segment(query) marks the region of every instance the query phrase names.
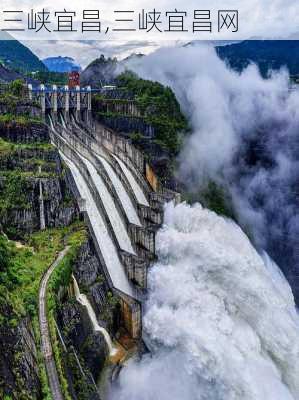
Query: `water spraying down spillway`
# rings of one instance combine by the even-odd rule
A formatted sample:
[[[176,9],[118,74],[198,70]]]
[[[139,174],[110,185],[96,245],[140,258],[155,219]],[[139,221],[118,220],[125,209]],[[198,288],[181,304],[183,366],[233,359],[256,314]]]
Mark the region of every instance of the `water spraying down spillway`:
[[[96,169],[90,161],[83,157],[81,157],[82,161],[84,162],[88,169],[90,173],[92,179],[102,200],[104,206],[113,228],[120,246],[124,250],[131,254],[135,254],[128,234],[125,226],[114,203],[113,197],[112,196],[106,187],[101,177],[98,173]]]
[[[123,267],[118,256],[117,251],[95,202],[85,181],[77,166],[62,153],[60,153],[63,158],[70,169],[78,188],[81,197],[86,200],[86,210],[92,224],[95,236],[102,254],[114,287],[127,294],[133,297],[133,292],[131,284],[129,282]]]
[[[149,204],[144,194],[136,180],[132,173],[122,160],[118,157],[114,155],[112,156],[116,159],[128,181],[135,195],[138,202],[143,205],[148,206],[149,206]]]
[[[119,387],[111,394],[111,399],[116,400],[299,400],[299,321],[290,287],[275,264],[268,257],[259,255],[240,228],[232,220],[225,219],[198,205],[192,207],[182,204],[175,207],[170,203],[166,208],[164,226],[157,235],[157,248],[159,260],[149,273],[149,298],[146,305],[144,328],[153,352],[152,356],[146,356],[138,363],[132,362],[120,375]]]
[[[110,164],[106,161],[104,157],[97,156],[97,157],[101,162],[105,169],[113,184],[121,202],[129,220],[131,223],[136,225],[141,226],[141,222],[129,196],[128,195],[122,183],[113,169]]]
[[[99,326],[95,313],[86,295],[81,293],[80,292],[78,284],[74,276],[72,276],[73,280],[75,295],[77,301],[81,304],[86,307],[88,314],[93,326],[94,331],[99,332],[103,335],[109,350],[109,355],[111,356],[115,354],[116,350],[113,346],[109,333],[104,328]]]

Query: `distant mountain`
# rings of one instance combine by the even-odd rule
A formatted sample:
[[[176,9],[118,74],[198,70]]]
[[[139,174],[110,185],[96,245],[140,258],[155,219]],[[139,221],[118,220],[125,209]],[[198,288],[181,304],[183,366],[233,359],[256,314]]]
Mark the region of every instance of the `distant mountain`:
[[[90,63],[81,74],[81,85],[90,85],[94,87],[99,87],[103,85],[115,83],[115,79],[123,69],[126,65],[130,65],[130,62],[133,62],[145,56],[144,54],[140,53],[133,53],[125,59],[119,61],[115,58],[105,58],[104,54],[97,59]]]
[[[299,40],[248,40],[238,43],[216,47],[217,53],[221,58],[226,60],[233,69],[240,71],[244,69],[251,61],[258,65],[261,72],[265,76],[270,69],[276,70],[279,69],[283,66],[287,67],[291,75],[299,75]]]
[[[14,71],[12,71],[1,65],[0,66],[0,83],[7,83],[13,81],[17,79],[21,79],[23,78],[22,75]]]
[[[80,81],[83,86],[90,85],[94,87],[100,87],[105,84],[112,83],[115,78],[117,74],[118,66],[118,62],[116,58],[106,58],[102,55],[90,63],[81,74]]]
[[[19,41],[15,40],[8,33],[0,32],[0,63],[9,69],[19,71],[24,73],[36,71],[44,71],[48,69],[45,66],[34,53],[21,43]]]
[[[81,71],[81,66],[77,63],[76,63],[74,59],[70,57],[65,57],[60,56],[56,57],[50,57],[43,60],[43,62],[50,72],[60,72],[62,73],[74,71]]]

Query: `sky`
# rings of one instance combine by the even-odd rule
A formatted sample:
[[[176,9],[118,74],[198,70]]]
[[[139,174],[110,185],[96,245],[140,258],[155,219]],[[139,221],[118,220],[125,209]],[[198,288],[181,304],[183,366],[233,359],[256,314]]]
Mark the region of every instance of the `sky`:
[[[0,29],[6,29],[12,26],[27,26],[27,16],[30,11],[39,12],[44,8],[50,12],[50,33],[43,29],[37,34],[34,30],[12,33],[19,40],[30,40],[29,47],[41,58],[51,56],[64,55],[71,56],[84,66],[102,53],[108,56],[115,56],[123,58],[134,52],[148,53],[162,46],[168,46],[170,42],[187,42],[191,40],[240,40],[256,38],[263,39],[299,39],[299,5],[298,0],[200,0],[190,0],[186,1],[180,0],[175,3],[171,0],[128,0],[124,1],[116,0],[112,2],[108,0],[88,0],[84,3],[80,0],[72,0],[71,4],[65,0],[1,0],[0,11]],[[161,13],[162,33],[153,28],[149,33],[145,30],[139,30],[139,15],[142,11],[149,12],[155,9]],[[97,32],[82,33],[81,28],[83,9],[99,10],[101,25],[101,33]],[[54,15],[55,11],[63,11],[63,9],[76,12],[74,26],[78,32],[53,32],[57,27],[57,19]],[[186,12],[185,27],[189,32],[165,32],[169,21],[166,12],[176,10]],[[238,10],[239,20],[237,32],[233,32],[233,25],[229,29],[224,27],[218,32],[218,10]],[[213,32],[193,32],[194,10],[210,10],[210,20]],[[4,10],[14,11],[18,10],[23,11],[22,22],[5,22]],[[130,10],[135,12],[129,15],[125,13],[123,18],[132,18],[133,22],[115,22],[120,14],[115,14],[117,10]],[[137,31],[125,32],[116,32],[112,29],[126,27],[137,28]],[[103,33],[109,28],[108,34]]]

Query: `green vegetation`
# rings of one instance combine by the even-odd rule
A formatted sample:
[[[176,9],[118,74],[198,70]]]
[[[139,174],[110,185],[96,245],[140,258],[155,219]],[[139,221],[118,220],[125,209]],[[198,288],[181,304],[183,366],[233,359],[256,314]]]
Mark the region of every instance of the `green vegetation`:
[[[55,72],[45,71],[36,71],[38,72],[33,72],[29,74],[29,76],[45,84],[68,85],[68,73]]]
[[[11,303],[16,314],[16,316],[21,317],[29,314],[33,317],[37,312],[37,300],[40,281],[43,274],[56,257],[57,253],[64,248],[64,239],[66,235],[70,235],[67,241],[73,248],[77,234],[72,231],[81,231],[82,227],[81,223],[76,223],[68,227],[53,229],[48,229],[44,231],[40,231],[29,236],[24,245],[17,247],[13,242],[9,242],[4,236],[0,236],[0,254],[1,264],[0,287],[0,303],[6,293]]]
[[[58,309],[60,302],[58,295],[59,289],[64,287],[65,289],[69,284],[71,279],[72,267],[82,243],[86,240],[86,228],[82,225],[78,225],[74,231],[66,238],[66,242],[70,247],[69,251],[57,267],[52,274],[48,285],[47,300],[48,317],[52,343],[56,365],[58,372],[63,393],[64,399],[71,400],[68,390],[68,385],[65,378],[63,350],[58,337],[55,322]]]
[[[10,221],[10,217],[15,215],[19,211],[29,210],[36,205],[35,200],[37,196],[33,196],[36,186],[38,178],[59,179],[61,176],[56,167],[55,161],[54,147],[49,143],[33,143],[27,144],[13,143],[0,138],[0,219],[5,230],[8,235],[13,238],[23,238],[22,230],[17,223]],[[64,170],[60,172],[64,174]],[[42,167],[40,171],[39,167]]]
[[[54,351],[65,399],[69,400],[66,382],[63,371],[63,360],[59,347],[54,320],[54,312],[58,303],[57,294],[59,287],[68,285],[71,274],[72,264],[79,248],[86,237],[86,232],[84,226],[81,222],[76,222],[70,226],[58,229],[48,229],[31,235],[23,245],[11,242],[4,236],[0,234],[0,309],[9,307],[13,310],[8,315],[1,315],[0,324],[13,328],[17,327],[21,318],[30,315],[36,339],[36,343],[40,343],[40,336],[38,320],[38,292],[42,276],[55,259],[57,255],[66,245],[70,246],[69,252],[56,269],[51,280],[47,297],[50,326],[53,342]],[[38,360],[44,400],[51,400],[42,354],[38,350]],[[27,400],[28,396],[23,398]]]
[[[5,139],[0,138],[0,156],[1,156],[8,153],[12,152],[14,148],[14,144],[10,142],[3,140]]]
[[[19,97],[21,97],[24,91],[24,83],[21,79],[17,79],[9,84],[8,87],[9,92],[14,96]]]
[[[26,192],[28,186],[26,179],[22,173],[14,171],[6,177],[4,184],[0,194],[0,218],[5,213],[15,208],[23,208],[25,209],[29,207],[29,202],[28,204]]]
[[[122,85],[135,95],[137,105],[143,116],[145,122],[153,126],[156,132],[155,140],[161,145],[171,152],[176,153],[179,149],[180,145],[179,132],[183,132],[187,130],[187,122],[180,109],[180,107],[174,94],[169,87],[165,87],[159,83],[145,80],[138,78],[134,73],[126,72],[119,76],[118,78]]]
[[[39,118],[30,116],[31,115],[27,114],[16,115],[12,113],[8,113],[0,115],[0,125],[10,125],[12,124],[20,126],[27,126],[31,125],[35,123],[40,123],[43,121]]]
[[[135,96],[136,105],[141,113],[141,117],[145,123],[153,126],[155,130],[155,141],[173,154],[177,153],[180,147],[180,133],[184,133],[188,128],[186,119],[182,113],[179,105],[173,92],[169,87],[165,87],[159,83],[146,80],[140,78],[131,72],[125,72],[118,77],[119,84],[122,88]],[[103,100],[103,96],[95,96],[95,104]],[[111,113],[102,114],[102,115],[111,116]],[[113,114],[113,116],[121,116],[121,114]],[[121,100],[115,100],[117,103]]]
[[[40,123],[40,119],[34,118],[33,119],[31,115],[32,107],[39,108],[40,106],[37,102],[30,100],[29,101],[27,88],[25,84],[20,78],[8,84],[2,84],[0,88],[0,104],[4,106],[5,114],[1,116],[4,123],[11,122],[16,116],[23,117],[20,121],[21,124],[29,122],[36,122],[37,119]],[[20,112],[20,107],[22,108],[22,112]],[[6,113],[8,116],[6,117]]]
[[[0,137],[0,156],[4,154],[10,153],[19,150],[35,150],[40,151],[38,150],[45,151],[50,151],[54,149],[53,145],[50,143],[41,142],[27,143],[20,143],[10,142]]]
[[[38,71],[43,71],[47,70],[44,64],[39,60],[37,56],[33,53],[25,46],[16,40],[10,40],[13,37],[4,32],[1,32],[0,49],[0,58],[5,66],[11,69],[16,70],[22,72]],[[7,36],[9,40],[6,40],[5,36]]]

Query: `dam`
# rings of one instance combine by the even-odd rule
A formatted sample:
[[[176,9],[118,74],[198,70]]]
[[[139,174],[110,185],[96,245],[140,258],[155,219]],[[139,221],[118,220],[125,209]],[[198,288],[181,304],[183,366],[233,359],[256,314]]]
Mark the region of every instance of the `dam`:
[[[67,178],[94,243],[98,258],[105,272],[105,278],[113,294],[120,299],[123,326],[130,337],[134,340],[142,340],[142,302],[146,295],[147,283],[147,272],[155,258],[155,235],[163,220],[163,209],[165,202],[173,200],[179,202],[179,195],[157,184],[157,178],[153,174],[143,154],[126,139],[91,119],[91,99],[92,89],[76,87],[74,91],[66,87],[61,88],[54,86],[47,88],[43,85],[36,88],[29,87],[30,97],[40,102],[43,118],[48,125],[52,143],[57,147],[62,159],[67,167]],[[83,301],[92,316],[93,325],[96,326],[96,317],[86,296]],[[76,298],[82,303],[78,285],[74,277]],[[156,185],[151,185],[154,179]]]

